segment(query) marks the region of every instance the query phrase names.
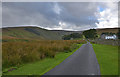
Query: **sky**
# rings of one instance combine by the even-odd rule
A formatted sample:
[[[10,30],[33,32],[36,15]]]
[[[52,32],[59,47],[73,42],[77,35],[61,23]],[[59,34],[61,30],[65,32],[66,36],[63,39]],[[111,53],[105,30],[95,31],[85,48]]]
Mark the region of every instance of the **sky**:
[[[118,27],[118,3],[116,2],[3,2],[2,5],[2,27],[11,27],[28,26],[35,26],[51,30],[71,30],[78,31],[90,29],[97,28],[111,28]]]

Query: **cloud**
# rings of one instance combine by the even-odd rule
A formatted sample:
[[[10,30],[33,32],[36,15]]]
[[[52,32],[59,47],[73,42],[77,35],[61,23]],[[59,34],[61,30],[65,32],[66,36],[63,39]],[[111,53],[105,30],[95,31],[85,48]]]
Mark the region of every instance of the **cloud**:
[[[53,19],[55,18],[51,18],[54,17],[55,14],[50,11],[52,10],[46,9],[45,8],[49,8],[45,6],[45,7],[39,7],[41,8],[34,7],[36,3],[28,4],[30,3],[25,4],[27,3],[19,3],[21,4],[17,3],[10,3],[6,4],[8,3],[3,3],[3,26],[9,26],[24,25],[53,25],[57,23],[53,21],[57,21]],[[45,10],[43,11],[42,11],[43,9]],[[32,5],[33,7],[30,6]],[[42,6],[42,4],[40,5]],[[49,6],[50,8],[50,5]]]
[[[110,27],[109,25],[114,24],[116,24],[115,22],[117,22],[116,19],[117,15],[115,16],[111,15],[114,14],[116,14],[116,6],[114,4],[95,2],[3,2],[3,16],[3,27],[21,26],[31,25],[41,27],[48,29],[67,30],[81,30],[93,28],[102,28],[104,24],[105,26],[106,24],[108,25],[106,27]],[[107,23],[109,22],[108,21],[111,23],[107,24]],[[110,6],[114,5],[113,7]],[[98,23],[99,20],[99,25]],[[113,21],[114,19],[114,22]]]
[[[103,6],[107,8],[99,12],[99,17],[98,18],[99,24],[96,23],[97,27],[100,28],[111,28],[118,27],[118,7],[117,3],[110,2],[110,3]]]
[[[59,15],[61,11],[61,9],[58,4],[59,3],[55,3],[54,6],[53,10],[54,10],[55,13]]]
[[[120,2],[118,2],[118,27],[120,27]]]
[[[0,1],[0,28],[2,28],[2,3]],[[1,30],[0,29],[0,31],[1,31]]]
[[[63,8],[61,13],[60,17],[62,21],[71,23],[76,25],[81,26],[86,24],[86,25],[90,24],[94,24],[97,20],[95,16],[95,12],[97,12],[96,7],[95,9],[95,4],[93,3],[82,2],[74,3],[76,2],[73,3],[70,2],[66,3],[60,3],[62,8]],[[95,19],[91,21],[90,19],[89,21],[89,17],[93,18]]]

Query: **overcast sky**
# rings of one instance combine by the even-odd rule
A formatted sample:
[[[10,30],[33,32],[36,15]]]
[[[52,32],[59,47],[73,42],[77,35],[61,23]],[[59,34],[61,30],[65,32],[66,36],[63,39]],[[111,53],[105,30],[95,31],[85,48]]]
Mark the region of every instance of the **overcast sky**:
[[[2,23],[3,27],[10,27],[27,26],[36,26],[44,28],[51,30],[84,30],[92,28],[111,28],[118,27],[118,5],[116,1],[116,3],[110,2],[104,2],[106,3],[100,2],[102,3],[98,2],[3,2],[2,5]]]

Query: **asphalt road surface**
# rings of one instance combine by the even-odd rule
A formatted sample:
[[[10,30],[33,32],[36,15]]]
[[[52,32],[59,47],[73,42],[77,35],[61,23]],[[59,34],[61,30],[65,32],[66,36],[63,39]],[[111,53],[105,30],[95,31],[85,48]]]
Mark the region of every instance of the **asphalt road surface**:
[[[51,70],[44,74],[45,75],[100,75],[100,70],[98,62],[94,51],[91,44],[89,42],[85,44],[84,44],[75,52],[61,63]]]

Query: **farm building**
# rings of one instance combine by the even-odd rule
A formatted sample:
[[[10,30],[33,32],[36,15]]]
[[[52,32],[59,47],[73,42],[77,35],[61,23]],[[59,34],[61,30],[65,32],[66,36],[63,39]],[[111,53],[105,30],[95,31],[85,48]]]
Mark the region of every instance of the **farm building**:
[[[113,40],[117,39],[117,35],[113,34],[115,35],[110,35],[102,34],[101,37],[101,39],[113,39]]]

